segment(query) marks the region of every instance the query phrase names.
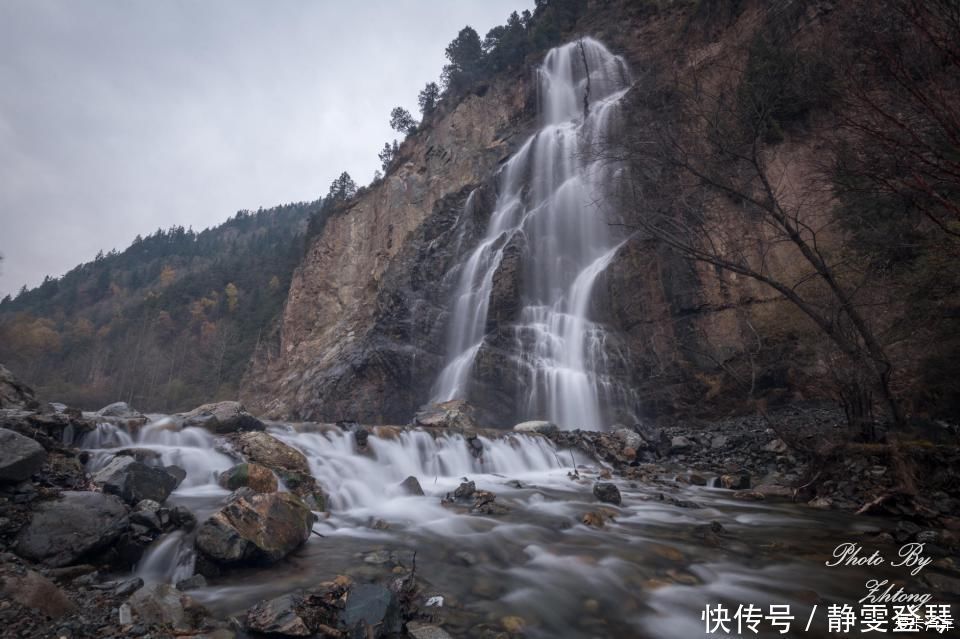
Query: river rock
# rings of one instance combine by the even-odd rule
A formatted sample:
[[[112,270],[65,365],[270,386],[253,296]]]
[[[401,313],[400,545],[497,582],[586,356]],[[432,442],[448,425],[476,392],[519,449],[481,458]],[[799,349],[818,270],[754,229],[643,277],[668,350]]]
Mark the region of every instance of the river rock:
[[[200,427],[217,434],[224,434],[239,431],[262,431],[265,427],[262,421],[247,412],[240,402],[232,401],[223,401],[200,406],[186,413],[180,415],[184,427]]]
[[[246,626],[249,630],[260,633],[290,637],[307,637],[314,634],[299,612],[304,606],[303,598],[297,595],[289,594],[272,599],[260,602],[248,610],[246,617]]]
[[[476,486],[474,481],[465,481],[460,484],[453,494],[453,500],[462,501],[471,499],[476,491]]]
[[[11,574],[3,577],[0,581],[0,592],[6,597],[53,619],[57,619],[77,611],[77,607],[60,588],[47,578],[32,570],[28,570],[22,575]]]
[[[303,453],[265,432],[244,432],[232,437],[231,441],[247,461],[265,466],[279,476],[289,490],[305,500],[311,508],[322,511],[325,507],[325,496],[322,489],[310,473],[309,464]]]
[[[423,496],[424,492],[417,478],[413,476],[409,476],[398,485],[399,489],[404,493],[408,495]]]
[[[236,465],[220,474],[217,481],[221,487],[233,491],[246,486],[257,493],[266,493],[277,492],[278,484],[276,476],[267,467],[254,463],[242,463]]]
[[[196,540],[197,549],[209,560],[221,566],[274,563],[302,545],[309,538],[314,520],[314,515],[302,500],[290,493],[256,494],[248,498],[240,498],[228,504],[200,525]]]
[[[143,414],[131,407],[128,403],[120,401],[107,405],[96,412],[96,416],[103,417],[132,418],[142,418]]]
[[[693,442],[688,438],[684,436],[676,436],[671,439],[670,452],[674,453],[687,451],[694,446]]]
[[[452,639],[451,635],[438,626],[413,621],[406,624],[407,633],[415,639]]]
[[[269,600],[262,601],[248,610],[245,619],[245,625],[248,630],[273,636],[304,637],[317,635],[326,637],[343,636],[339,629],[343,627],[342,618],[350,586],[350,580],[345,577],[339,577],[332,582],[325,582],[306,592],[291,593]],[[367,637],[366,633],[352,636]]]
[[[719,477],[718,481],[720,487],[732,490],[745,490],[750,488],[750,475],[745,473],[736,473],[732,474],[726,474]]]
[[[621,494],[617,486],[613,483],[597,482],[593,488],[593,494],[599,501],[620,506],[622,502]]]
[[[18,482],[27,479],[41,469],[46,458],[46,452],[42,446],[34,440],[11,430],[0,428],[0,481],[7,481]]]
[[[400,606],[395,593],[383,586],[376,584],[361,584],[353,587],[349,592],[342,618],[342,622],[350,636],[370,638],[380,638],[400,632],[402,623]]]
[[[7,368],[0,364],[0,409],[25,409],[30,410],[35,409],[39,406],[32,389],[18,380]]]
[[[557,425],[548,421],[528,421],[517,424],[513,427],[513,431],[524,433],[537,433],[547,435],[560,431]]]
[[[128,526],[127,509],[119,499],[111,495],[101,493],[65,491],[58,500],[43,502],[37,506],[29,524],[22,530],[17,539],[16,552],[24,557],[55,567],[73,564],[85,556],[105,548],[118,539]]]
[[[117,459],[130,459],[130,463],[125,464],[107,477],[102,485],[104,493],[116,495],[131,505],[146,499],[162,503],[182,481],[186,473],[178,467],[172,466],[166,468],[152,467],[125,457]]]
[[[478,427],[473,407],[464,400],[452,400],[446,402],[430,405],[419,410],[414,417],[412,425],[431,428],[444,428],[456,430],[462,432],[471,432],[476,431]]]
[[[635,431],[626,427],[617,429],[613,433],[614,437],[619,441],[624,448],[628,448],[634,451],[639,451],[644,447],[645,443],[644,439]]]
[[[204,610],[188,596],[166,583],[156,583],[145,586],[134,593],[127,602],[142,623],[148,624],[169,625],[178,631],[189,630],[198,626]]]

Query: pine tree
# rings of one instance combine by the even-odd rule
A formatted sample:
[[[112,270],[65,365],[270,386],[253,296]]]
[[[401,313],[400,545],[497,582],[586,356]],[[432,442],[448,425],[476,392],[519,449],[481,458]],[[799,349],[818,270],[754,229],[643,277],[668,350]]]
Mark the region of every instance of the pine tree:
[[[481,76],[483,62],[483,49],[479,35],[472,27],[466,26],[459,32],[457,37],[446,47],[445,54],[450,63],[443,68],[442,77],[446,90],[457,93],[467,88]]]
[[[415,132],[419,123],[413,117],[408,110],[398,106],[392,109],[390,116],[390,126],[399,133],[403,133],[407,135],[411,134]]]
[[[418,96],[418,103],[420,108],[421,114],[425,117],[433,113],[436,108],[440,93],[439,86],[434,82],[428,82]]]

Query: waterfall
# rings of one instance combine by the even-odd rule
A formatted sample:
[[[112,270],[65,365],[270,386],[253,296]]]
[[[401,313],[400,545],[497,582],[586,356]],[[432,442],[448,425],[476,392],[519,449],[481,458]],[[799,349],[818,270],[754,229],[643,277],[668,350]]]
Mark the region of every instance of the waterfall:
[[[511,356],[529,392],[517,418],[546,418],[565,428],[602,429],[605,425],[602,403],[629,404],[629,395],[611,378],[605,327],[589,318],[591,296],[596,279],[612,261],[624,238],[610,228],[613,215],[605,202],[613,165],[587,157],[615,131],[620,100],[631,85],[626,63],[594,39],[585,38],[551,50],[538,72],[542,125],[503,166],[498,176],[498,197],[484,236],[462,264],[453,298],[447,345],[447,362],[436,383],[433,400],[470,399],[470,382],[478,355],[488,343],[488,312],[496,275],[507,247],[517,242],[523,247],[521,296],[523,307],[513,329],[516,338]]]

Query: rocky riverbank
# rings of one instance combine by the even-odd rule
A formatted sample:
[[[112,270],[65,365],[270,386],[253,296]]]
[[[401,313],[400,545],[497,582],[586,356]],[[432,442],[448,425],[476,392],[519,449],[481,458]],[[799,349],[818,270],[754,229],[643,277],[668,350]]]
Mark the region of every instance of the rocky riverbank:
[[[237,636],[418,637],[473,636],[488,638],[522,636],[535,615],[478,617],[430,571],[447,563],[462,567],[523,563],[522,555],[499,557],[479,542],[440,553],[418,541],[405,552],[390,546],[338,555],[329,578],[294,577],[287,586],[283,574],[302,575],[296,559],[312,536],[342,535],[333,521],[358,485],[338,482],[338,454],[355,464],[398,463],[387,444],[408,438],[414,451],[435,450],[418,463],[441,474],[441,453],[463,455],[452,467],[487,468],[503,485],[495,491],[465,476],[446,489],[423,485],[412,475],[388,488],[400,503],[413,498],[438,522],[443,513],[565,530],[577,525],[609,535],[644,504],[676,512],[706,510],[703,499],[717,496],[745,503],[799,503],[811,511],[856,509],[893,488],[892,472],[884,454],[864,452],[844,465],[848,475],[834,483],[808,482],[816,461],[796,443],[834,429],[840,416],[822,408],[795,409],[764,418],[741,418],[711,423],[624,427],[607,432],[560,431],[547,422],[527,422],[507,431],[478,430],[468,407],[457,402],[420,411],[410,426],[370,427],[352,423],[280,425],[260,420],[232,401],[209,405],[175,416],[145,416],[120,402],[92,414],[39,402],[3,368],[0,381],[0,576],[4,598],[0,605],[0,622],[13,637],[233,637]],[[876,543],[922,541],[939,557],[935,580],[923,584],[943,594],[959,596],[956,449],[942,441],[924,446],[924,454],[939,465],[926,479],[941,488],[929,495],[927,510],[906,512],[867,529]],[[563,472],[570,487],[543,488],[497,473],[504,455],[519,455]],[[272,586],[258,597],[240,596],[237,606],[223,604],[218,584],[244,583],[249,574],[269,574]],[[729,547],[727,524],[709,518],[690,533],[698,545]],[[650,583],[700,583],[701,578],[673,567],[644,578]],[[398,524],[373,515],[357,534],[378,539]],[[350,447],[325,460],[331,474],[312,455],[314,441],[325,446],[341,440]],[[654,561],[684,561],[685,552],[654,545]],[[504,584],[472,585],[475,597],[497,596]],[[585,629],[598,622],[599,602],[582,613]],[[433,442],[459,442],[457,450],[429,448]],[[352,543],[320,539],[333,548],[356,548]],[[146,568],[158,564],[162,579]],[[718,492],[695,492],[712,484]],[[557,504],[540,513],[541,503]]]

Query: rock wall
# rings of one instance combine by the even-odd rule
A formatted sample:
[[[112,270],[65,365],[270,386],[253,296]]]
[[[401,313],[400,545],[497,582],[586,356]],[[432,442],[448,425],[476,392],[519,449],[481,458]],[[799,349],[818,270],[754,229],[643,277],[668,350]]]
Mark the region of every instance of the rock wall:
[[[280,332],[279,353],[255,362],[246,381],[243,400],[253,410],[269,416],[325,421],[354,420],[369,423],[406,423],[427,399],[444,360],[451,291],[456,282],[456,266],[481,235],[496,198],[495,170],[530,133],[536,120],[536,96],[529,70],[484,85],[459,103],[437,114],[403,144],[398,162],[383,181],[365,190],[348,208],[335,214],[311,243],[291,285]],[[593,315],[616,330],[617,349],[625,354],[625,365],[615,373],[638,392],[642,417],[686,415],[712,416],[745,409],[758,396],[764,401],[803,397],[803,373],[788,365],[785,355],[797,356],[792,328],[799,323],[795,311],[750,282],[725,279],[658,248],[635,240],[627,245],[596,284]],[[593,35],[626,58],[637,76],[656,66],[680,73],[707,72],[719,83],[732,51],[744,48],[758,22],[756,5],[725,25],[698,23],[687,4],[657,11],[645,4],[618,1],[596,2],[576,32]],[[525,390],[506,352],[509,326],[518,313],[521,270],[514,255],[524,247],[509,247],[497,275],[488,318],[488,345],[477,362],[471,395],[484,425],[507,428],[515,422]],[[764,349],[754,349],[766,329],[772,331]],[[788,253],[774,259],[792,260]]]

